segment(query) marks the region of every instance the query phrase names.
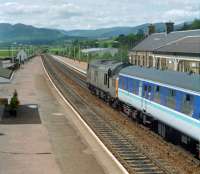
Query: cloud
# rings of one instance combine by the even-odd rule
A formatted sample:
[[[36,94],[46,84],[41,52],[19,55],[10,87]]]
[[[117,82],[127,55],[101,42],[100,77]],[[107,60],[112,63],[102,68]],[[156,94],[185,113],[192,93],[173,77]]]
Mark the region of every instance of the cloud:
[[[96,1],[88,0],[47,0],[43,1],[39,0],[30,1],[24,0],[1,0],[0,9],[0,22],[19,23],[23,23],[33,25],[40,27],[59,28],[67,30],[74,29],[100,28],[104,27],[119,26],[125,25],[132,26],[148,22],[158,22],[173,21],[177,23],[183,22],[188,20],[192,20],[195,18],[200,17],[200,4],[199,0],[164,0],[166,1],[158,0],[122,0],[124,1],[118,0],[113,1],[107,0],[94,0]]]

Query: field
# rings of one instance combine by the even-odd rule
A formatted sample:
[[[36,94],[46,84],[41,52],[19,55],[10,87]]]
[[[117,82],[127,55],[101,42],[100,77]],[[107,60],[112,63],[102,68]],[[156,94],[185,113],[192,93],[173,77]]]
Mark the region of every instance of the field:
[[[1,51],[0,49],[0,58],[12,57],[12,55],[15,56],[17,55],[17,50],[13,50],[13,54],[11,50],[2,49]]]

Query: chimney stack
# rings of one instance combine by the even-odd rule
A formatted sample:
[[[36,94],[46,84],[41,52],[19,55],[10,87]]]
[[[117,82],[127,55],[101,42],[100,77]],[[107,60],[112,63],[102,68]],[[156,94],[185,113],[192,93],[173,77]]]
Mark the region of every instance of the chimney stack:
[[[169,34],[169,33],[174,31],[174,23],[172,22],[167,22],[166,24],[165,22],[166,28],[166,33]]]
[[[156,32],[156,30],[155,25],[151,24],[150,24],[148,28],[148,35],[150,35]]]

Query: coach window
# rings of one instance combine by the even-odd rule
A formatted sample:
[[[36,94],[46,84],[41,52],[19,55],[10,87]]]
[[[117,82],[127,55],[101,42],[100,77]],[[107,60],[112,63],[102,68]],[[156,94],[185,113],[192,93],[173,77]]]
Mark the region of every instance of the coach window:
[[[124,89],[124,78],[122,78],[121,82],[122,80],[122,89]]]
[[[151,86],[148,86],[148,94],[152,93],[151,92]]]
[[[128,79],[126,77],[124,80],[124,89],[127,90],[128,90]]]
[[[167,102],[167,106],[170,108],[175,109],[176,105],[176,101],[175,103],[176,99],[175,101],[176,93],[176,91],[171,89],[168,90]]]
[[[150,86],[148,86],[148,99],[150,99],[151,101],[152,97],[152,87]]]
[[[144,90],[146,93],[147,89],[147,85],[144,86]]]
[[[146,85],[144,85],[143,90],[143,97],[147,98],[148,96],[148,86]]]
[[[136,94],[136,87],[137,85],[135,80],[133,78],[133,89],[132,93],[135,94]]]
[[[182,112],[190,116],[192,116],[193,112],[193,103],[194,97],[193,96],[189,94],[185,94],[183,101],[182,110]]]
[[[160,86],[155,86],[154,89],[154,100],[156,103],[160,103],[161,102],[160,97]]]

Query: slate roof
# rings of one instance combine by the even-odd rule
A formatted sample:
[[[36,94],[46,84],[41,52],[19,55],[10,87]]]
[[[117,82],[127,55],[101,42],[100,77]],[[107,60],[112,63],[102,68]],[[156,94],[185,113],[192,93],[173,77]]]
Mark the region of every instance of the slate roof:
[[[195,37],[200,37],[200,29],[197,30],[181,31],[175,31],[168,34],[166,32],[160,33],[155,33],[151,35],[138,44],[137,46],[132,49],[132,51],[152,51],[152,52],[160,48],[178,41],[185,38],[190,37],[190,44],[194,41],[193,45],[196,44],[197,44],[196,48],[198,45],[198,43],[196,43]],[[181,51],[188,51],[184,49],[185,47],[186,48],[185,45],[181,49]],[[183,43],[185,44],[187,43]]]
[[[10,79],[12,75],[12,71],[8,69],[4,68],[0,68],[0,77],[7,78],[5,79]]]
[[[123,74],[140,78],[153,81],[154,82],[158,82],[162,84],[166,84],[175,87],[177,87],[193,91],[200,93],[200,76],[196,74],[188,75],[190,74],[178,72],[172,71],[163,71],[151,68],[147,68],[135,66],[130,66],[125,68],[120,71],[120,74]]]
[[[157,48],[164,45],[165,43],[166,38],[166,34],[164,33],[156,33],[154,34],[153,34],[149,36],[148,37],[133,48],[132,51],[153,51]]]
[[[166,45],[155,50],[155,52],[161,52],[178,53],[188,53],[199,54],[200,57],[200,35],[195,37],[193,35],[191,38],[191,36],[181,39]]]

